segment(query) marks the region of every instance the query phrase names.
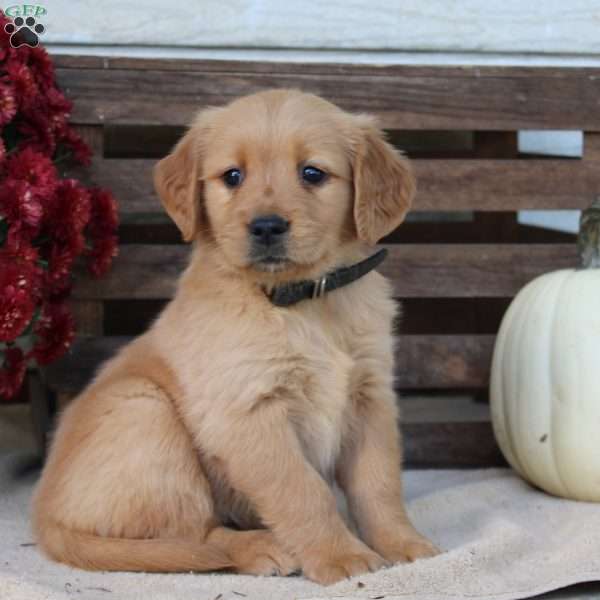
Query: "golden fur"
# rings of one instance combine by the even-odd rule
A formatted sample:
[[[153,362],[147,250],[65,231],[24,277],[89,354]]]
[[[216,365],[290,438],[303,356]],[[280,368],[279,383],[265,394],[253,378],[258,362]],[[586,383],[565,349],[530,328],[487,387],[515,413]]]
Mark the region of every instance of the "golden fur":
[[[309,579],[326,584],[388,564],[436,554],[436,549],[412,528],[403,506],[400,472],[401,462],[393,372],[391,327],[396,307],[387,281],[375,272],[320,299],[306,300],[288,308],[273,307],[263,290],[284,281],[319,277],[329,269],[362,259],[372,244],[401,224],[415,189],[408,162],[385,141],[369,116],[351,115],[315,96],[291,90],[272,90],[236,100],[226,107],[202,111],[172,153],[156,165],[154,182],[165,207],[187,240],[195,240],[190,263],[180,280],[174,298],[149,330],[114,357],[62,415],[34,501],[34,528],[39,544],[49,557],[85,569],[149,571],[200,571],[227,569],[242,573],[286,574],[300,568]],[[248,257],[248,223],[256,216],[277,212],[290,222],[289,263],[260,270]],[[326,183],[310,187],[299,178],[299,165],[312,164],[329,173]],[[335,480],[344,492],[359,538],[339,514],[332,489]],[[243,185],[231,190],[223,183],[222,174],[234,166],[245,170]]]

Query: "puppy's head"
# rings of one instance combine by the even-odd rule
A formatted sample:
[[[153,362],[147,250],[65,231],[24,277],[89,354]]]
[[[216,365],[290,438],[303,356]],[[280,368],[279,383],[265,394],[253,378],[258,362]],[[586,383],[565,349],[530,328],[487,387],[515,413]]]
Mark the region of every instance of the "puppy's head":
[[[386,142],[370,117],[349,114],[317,96],[290,90],[272,90],[241,98],[222,108],[212,108],[201,112],[173,152],[155,166],[155,185],[166,209],[180,229],[185,240],[198,239],[212,245],[228,266],[257,273],[277,272],[292,277],[331,261],[343,246],[358,241],[373,244],[400,225],[410,206],[415,185],[407,160]]]

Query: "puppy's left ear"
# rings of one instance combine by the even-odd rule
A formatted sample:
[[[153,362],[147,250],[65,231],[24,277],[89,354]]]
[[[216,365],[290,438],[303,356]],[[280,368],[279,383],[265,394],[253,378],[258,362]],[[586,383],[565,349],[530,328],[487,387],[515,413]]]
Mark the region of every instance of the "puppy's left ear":
[[[354,158],[354,219],[359,239],[371,245],[387,235],[400,225],[411,206],[416,190],[416,184],[409,161],[389,143],[384,140],[383,133],[375,125],[372,119],[360,116],[359,121],[359,133]]]
[[[177,144],[171,153],[157,163],[154,168],[154,181],[155,187],[165,209],[180,230],[184,241],[191,241],[197,232],[198,226],[200,203],[199,162],[198,151],[195,145],[194,133],[191,129]]]

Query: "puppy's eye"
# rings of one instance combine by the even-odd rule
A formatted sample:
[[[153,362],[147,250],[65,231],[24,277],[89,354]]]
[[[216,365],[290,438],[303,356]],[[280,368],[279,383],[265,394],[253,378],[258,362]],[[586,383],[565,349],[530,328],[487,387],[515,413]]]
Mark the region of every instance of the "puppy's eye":
[[[324,181],[327,176],[325,172],[318,168],[310,165],[302,167],[301,175],[304,182],[315,185],[320,183]]]
[[[243,179],[243,175],[240,169],[234,168],[230,169],[223,174],[222,178],[224,182],[228,187],[233,188],[238,187],[242,183]]]

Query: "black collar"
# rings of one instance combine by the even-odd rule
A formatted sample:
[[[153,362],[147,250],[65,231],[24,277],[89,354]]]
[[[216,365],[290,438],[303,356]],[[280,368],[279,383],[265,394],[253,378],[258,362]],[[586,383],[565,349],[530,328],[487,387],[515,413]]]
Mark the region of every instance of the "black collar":
[[[319,298],[327,293],[357,280],[381,264],[386,257],[388,251],[384,248],[362,261],[350,266],[342,267],[328,273],[316,280],[304,280],[288,283],[275,287],[267,296],[274,305],[280,307],[288,307],[306,299]]]

